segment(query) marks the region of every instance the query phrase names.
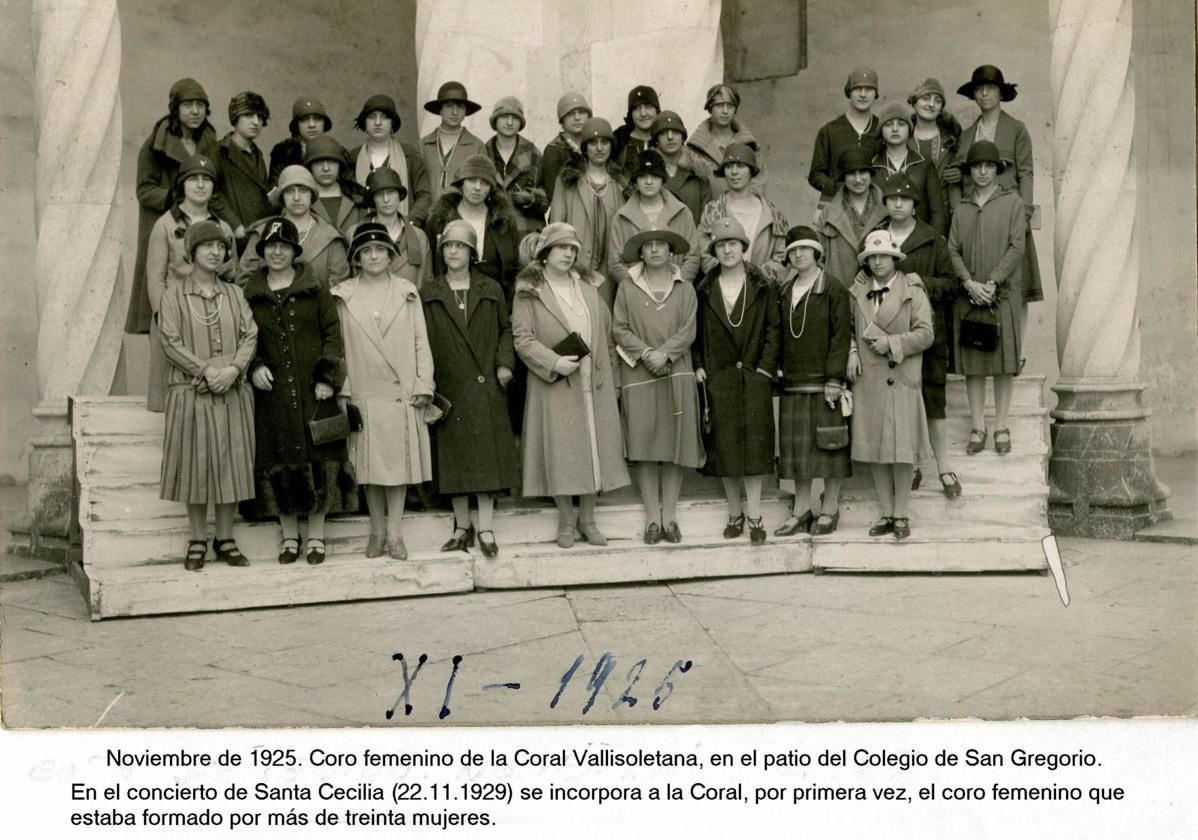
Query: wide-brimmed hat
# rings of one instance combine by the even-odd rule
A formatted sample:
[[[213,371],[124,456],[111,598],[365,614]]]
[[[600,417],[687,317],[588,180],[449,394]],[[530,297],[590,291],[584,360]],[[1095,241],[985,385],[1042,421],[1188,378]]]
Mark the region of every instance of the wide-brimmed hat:
[[[189,262],[193,259],[195,250],[199,245],[212,241],[220,241],[225,243],[227,248],[231,245],[224,231],[217,222],[207,219],[191,223],[186,229],[184,236],[184,249]]]
[[[439,114],[443,105],[447,102],[454,101],[463,102],[467,116],[475,113],[481,109],[481,105],[469,99],[465,86],[459,82],[449,80],[440,86],[436,98],[425,103],[423,108],[430,113]]]
[[[859,87],[868,87],[874,89],[876,93],[879,92],[879,79],[877,71],[870,67],[862,67],[856,68],[850,72],[846,80],[844,88],[844,93],[846,97],[850,96],[853,89]]]
[[[838,171],[843,175],[850,172],[864,170],[873,172],[873,156],[869,149],[854,146],[846,149],[841,153],[837,161]]]
[[[760,169],[755,151],[748,145],[741,143],[732,143],[726,148],[722,159],[718,167],[714,170],[714,174],[719,177],[725,177],[724,167],[730,163],[739,163],[748,166],[754,176],[759,173]]]
[[[477,255],[478,251],[477,234],[473,226],[467,221],[460,219],[456,219],[449,222],[437,237],[436,246],[439,252],[443,245],[449,242],[457,242],[467,245]]]
[[[494,131],[499,116],[509,115],[517,117],[520,123],[520,131],[526,127],[526,120],[523,106],[520,100],[514,96],[505,96],[496,101],[489,119],[490,126]]]
[[[365,122],[370,113],[377,111],[383,113],[390,118],[392,125],[392,135],[400,128],[401,121],[395,100],[390,96],[383,94],[375,94],[367,99],[356,117],[354,123],[355,127],[359,130],[365,131]]]
[[[917,203],[921,201],[912,179],[905,173],[899,172],[888,178],[882,186],[882,195],[883,201],[890,197],[902,197],[911,199]]]
[[[878,122],[878,136],[882,137],[882,130],[886,123],[895,120],[906,122],[910,126],[912,114],[911,107],[896,100],[892,100],[885,103],[875,111]]]
[[[384,246],[394,254],[399,252],[385,225],[375,222],[363,222],[354,229],[351,243],[348,250],[348,262],[352,265],[359,250],[369,244],[376,243]]]
[[[959,167],[967,171],[975,164],[983,162],[994,162],[1000,174],[1006,167],[998,148],[991,140],[981,140],[972,144],[969,149],[964,164]]]
[[[210,100],[203,86],[193,78],[178,79],[171,87],[168,96],[168,107],[172,112],[177,110],[179,104],[185,101],[199,100],[210,106]]]
[[[939,95],[943,101],[947,102],[947,99],[944,88],[940,81],[932,76],[926,79],[911,92],[907,99],[908,104],[914,106],[918,100],[924,96],[931,94]]]
[[[304,153],[304,165],[309,167],[312,163],[322,160],[334,160],[344,167],[348,165],[347,153],[342,145],[330,135],[322,134],[308,141]]]
[[[624,263],[629,264],[641,261],[641,248],[647,241],[663,241],[669,246],[673,255],[686,254],[690,249],[690,244],[686,238],[671,230],[662,228],[643,231],[632,236],[626,241],[621,256]]]
[[[583,124],[578,141],[580,149],[585,150],[586,143],[595,139],[605,139],[614,142],[614,133],[610,124],[605,118],[591,117]]]
[[[270,111],[263,97],[252,91],[244,91],[232,97],[228,106],[228,114],[230,123],[235,125],[241,116],[246,115],[259,114],[262,118],[262,126],[268,125],[270,115]]]
[[[582,109],[586,111],[588,118],[593,116],[593,111],[586,99],[582,94],[575,92],[568,92],[559,98],[557,105],[557,118],[559,122],[569,113],[576,109]]]
[[[652,140],[655,144],[658,135],[667,130],[675,130],[681,132],[685,141],[688,132],[680,116],[676,113],[672,111],[663,111],[658,114],[653,123],[650,132]]]
[[[268,195],[268,199],[275,204],[281,204],[283,194],[287,188],[296,185],[306,187],[311,193],[314,200],[319,194],[319,188],[313,175],[305,166],[295,164],[285,167],[281,172],[276,187],[272,189]]]
[[[480,178],[490,183],[493,189],[499,185],[499,176],[495,165],[487,155],[481,154],[476,154],[464,161],[453,176],[452,184],[456,186],[468,178]]]
[[[1001,69],[993,65],[982,65],[975,69],[969,81],[957,89],[958,94],[973,100],[975,88],[980,85],[990,84],[995,85],[999,88],[1001,101],[1011,101],[1017,97],[1016,84],[1006,82]]]
[[[399,175],[395,170],[387,166],[377,168],[368,175],[365,185],[368,193],[372,196],[377,193],[389,189],[398,190],[400,202],[407,198],[408,192]]]
[[[819,239],[818,233],[811,226],[799,225],[790,228],[787,232],[785,242],[785,253],[788,259],[790,251],[802,247],[807,247],[816,251],[821,258],[824,253],[824,248]]]
[[[635,185],[639,177],[643,175],[654,175],[661,179],[663,183],[669,180],[669,176],[663,156],[655,149],[645,149],[639,153],[634,166],[628,174],[629,183]]]
[[[217,174],[215,164],[207,156],[200,154],[194,154],[183,161],[174,179],[173,186],[176,191],[180,191],[187,178],[197,174],[206,176],[215,183]]]
[[[644,85],[639,85],[629,90],[628,99],[627,114],[631,115],[632,111],[638,106],[642,104],[648,104],[653,106],[657,112],[661,110],[660,102],[656,90],[652,87]]]
[[[859,264],[864,265],[868,257],[876,255],[887,255],[901,261],[905,256],[890,230],[881,229],[869,232],[865,238],[858,259]]]
[[[727,98],[735,108],[739,108],[741,101],[740,95],[734,87],[725,83],[717,83],[709,88],[705,97],[704,110],[710,112],[718,97],[723,96]]]
[[[294,252],[293,258],[298,258],[303,252],[296,227],[291,221],[280,216],[266,219],[262,224],[262,233],[259,239],[255,244],[255,250],[259,257],[263,257],[266,243],[281,242],[290,246]]]
[[[535,259],[541,259],[547,251],[558,245],[572,245],[581,251],[581,244],[576,230],[573,225],[565,222],[554,222],[549,224],[541,231],[536,244],[534,255]]]
[[[323,103],[318,99],[310,97],[302,97],[293,102],[292,113],[292,118],[289,124],[290,133],[295,136],[298,132],[298,121],[306,116],[315,115],[322,117],[325,127],[325,132],[331,130],[332,122]]]
[[[742,225],[736,219],[725,217],[713,221],[711,228],[711,241],[707,249],[711,255],[715,256],[715,247],[718,242],[734,239],[741,241],[746,251],[750,246],[750,241]]]

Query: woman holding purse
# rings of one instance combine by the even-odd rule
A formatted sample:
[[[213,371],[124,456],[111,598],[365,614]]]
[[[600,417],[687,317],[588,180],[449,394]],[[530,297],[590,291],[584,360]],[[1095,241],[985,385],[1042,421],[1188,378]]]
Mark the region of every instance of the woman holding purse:
[[[344,438],[318,443],[309,421],[338,412],[333,398],[344,380],[345,366],[340,324],[333,298],[318,281],[307,264],[297,260],[303,252],[293,223],[277,216],[267,220],[256,248],[266,266],[248,279],[244,293],[258,328],[257,354],[250,368],[250,380],[255,389],[255,423],[256,427],[255,500],[242,508],[254,517],[278,516],[283,533],[278,559],[281,564],[295,563],[299,556],[299,515],[308,515],[306,562],[314,566],[325,560],[324,521],[329,510],[355,510],[357,499],[356,485]]]
[[[900,541],[910,535],[908,504],[914,465],[921,461],[928,448],[928,428],[921,394],[922,352],[933,344],[932,310],[920,279],[897,271],[897,263],[905,256],[889,230],[875,230],[866,235],[859,259],[865,270],[850,289],[857,346],[850,353],[848,372],[853,384],[854,403],[851,456],[854,461],[869,462],[882,513],[879,519],[869,530],[870,537],[891,534]]]
[[[965,454],[974,455],[984,450],[988,433],[985,424],[985,380],[988,375],[994,378],[995,411],[994,448],[999,455],[1012,451],[1008,417],[1014,386],[1013,379],[1021,367],[1022,337],[1018,312],[1023,299],[1021,283],[1026,226],[1022,201],[1017,193],[1001,186],[997,176],[1005,169],[998,148],[987,140],[971,145],[965,166],[972,190],[958,206],[952,222],[948,244],[949,256],[963,292],[956,302],[954,312],[954,334],[957,340],[955,371],[965,376],[972,427]]]

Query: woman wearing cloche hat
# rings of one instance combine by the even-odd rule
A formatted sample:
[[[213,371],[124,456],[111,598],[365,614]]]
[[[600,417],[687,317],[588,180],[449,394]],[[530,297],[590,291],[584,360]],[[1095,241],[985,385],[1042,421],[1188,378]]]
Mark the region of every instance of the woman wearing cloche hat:
[[[548,197],[552,201],[557,180],[560,170],[569,162],[582,157],[580,141],[584,124],[594,116],[590,105],[582,94],[572,91],[564,94],[558,100],[556,112],[561,131],[545,146],[542,159],[544,183]]]
[[[540,231],[544,226],[549,200],[543,184],[542,157],[536,146],[520,134],[526,124],[523,105],[515,96],[506,96],[495,102],[489,122],[496,133],[485,143],[485,151],[498,171],[500,187],[505,190],[519,214],[518,218],[521,235]]]
[[[529,370],[523,429],[522,493],[526,496],[552,496],[558,510],[557,543],[565,549],[574,545],[576,524],[572,496],[579,496],[578,529],[591,545],[605,545],[607,540],[594,519],[597,495],[629,484],[616,397],[619,380],[618,360],[610,341],[611,316],[596,287],[603,282],[601,275],[575,262],[582,245],[573,226],[559,222],[548,224],[539,237],[534,260],[518,275],[512,318],[515,350]]]
[[[786,236],[789,225],[785,216],[775,204],[753,189],[754,178],[760,171],[759,157],[752,147],[734,142],[726,148],[717,171],[725,190],[705,206],[698,227],[702,266],[703,271],[711,270],[716,264],[716,259],[706,253],[712,227],[719,219],[731,217],[739,221],[751,238],[751,245],[746,259],[761,269],[772,282],[777,283],[784,270]]]
[[[436,98],[425,103],[424,110],[440,116],[440,123],[433,131],[421,138],[420,145],[421,154],[429,174],[434,202],[457,181],[457,171],[462,164],[474,156],[485,154],[483,141],[463,126],[464,119],[480,110],[481,106],[469,99],[465,86],[455,80],[442,84],[438,91]]]
[[[269,121],[270,110],[262,96],[248,89],[232,97],[228,106],[228,116],[233,129],[219,141],[219,156],[216,162],[220,169],[221,187],[226,203],[231,226],[239,240],[245,240],[248,226],[273,212],[268,196],[270,186],[266,158],[255,141]]]
[[[725,83],[718,83],[707,90],[704,106],[709,116],[698,125],[687,141],[688,149],[711,170],[711,188],[713,197],[719,197],[727,188],[722,169],[724,154],[734,143],[749,147],[757,158],[752,181],[753,192],[763,193],[766,185],[764,155],[756,138],[738,117],[741,100],[740,95],[734,87]]]
[[[872,536],[891,534],[898,540],[910,536],[908,505],[914,465],[920,463],[929,449],[927,423],[921,395],[922,354],[933,342],[931,306],[920,279],[897,270],[897,264],[905,255],[889,230],[875,230],[866,235],[858,258],[865,271],[850,289],[856,345],[850,353],[847,373],[853,382],[853,410],[851,430],[851,460],[869,463],[880,507],[880,517],[868,532]]]
[[[400,207],[407,191],[398,174],[389,167],[384,166],[373,171],[367,178],[367,198],[374,209],[362,221],[383,224],[396,246],[396,253],[390,265],[391,272],[404,277],[419,289],[432,277],[433,261],[427,235],[403,216]]]
[[[960,179],[959,171],[948,165],[953,159],[957,151],[962,130],[960,123],[952,113],[946,109],[946,96],[944,88],[938,79],[929,76],[908,95],[907,102],[914,110],[912,138],[919,152],[932,163],[943,186],[947,188],[947,178]]]
[[[401,200],[399,211],[416,227],[423,227],[428,216],[433,199],[429,173],[420,150],[399,140],[395,135],[401,124],[395,100],[386,94],[377,94],[368,98],[355,119],[355,127],[366,134],[366,142],[349,153],[355,181],[365,187],[369,175],[377,169],[388,167],[396,172],[407,189],[407,195]]]
[[[633,194],[619,209],[612,221],[608,238],[608,279],[617,287],[629,278],[632,265],[642,260],[638,252],[630,263],[625,260],[625,244],[640,231],[658,228],[670,229],[690,244],[685,251],[674,250],[673,262],[679,267],[682,279],[692,284],[700,271],[699,255],[693,252],[697,243],[697,230],[689,209],[663,186],[669,178],[662,157],[655,149],[648,149],[640,155],[635,167],[629,174]]]
[[[307,143],[312,139],[331,130],[332,122],[324,105],[320,99],[306,95],[295,99],[292,108],[292,117],[288,125],[289,136],[272,147],[269,162],[269,179],[271,184],[276,184],[283,169],[291,165],[303,165],[303,158]]]

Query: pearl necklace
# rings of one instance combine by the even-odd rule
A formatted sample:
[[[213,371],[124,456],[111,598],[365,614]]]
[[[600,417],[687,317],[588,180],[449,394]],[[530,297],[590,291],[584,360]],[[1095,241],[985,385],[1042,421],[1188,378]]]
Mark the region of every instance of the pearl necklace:
[[[216,299],[216,308],[210,315],[207,311],[207,303],[202,304],[204,310],[203,314],[197,314],[190,296],[187,301],[191,316],[199,324],[206,327],[210,327],[216,324],[220,319],[223,301],[223,296],[217,292]]]

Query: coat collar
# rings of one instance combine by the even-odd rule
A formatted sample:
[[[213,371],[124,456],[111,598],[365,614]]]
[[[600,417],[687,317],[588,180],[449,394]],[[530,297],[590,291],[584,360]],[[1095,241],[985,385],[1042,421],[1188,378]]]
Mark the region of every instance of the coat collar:
[[[656,304],[662,304],[673,292],[676,285],[683,282],[680,268],[676,263],[670,262],[668,266],[671,276],[671,283],[667,290],[666,298],[662,300],[655,298],[644,279],[645,266],[643,262],[638,262],[629,267],[629,278],[635,287],[648,297]]]
[[[700,151],[716,162],[717,167],[722,160],[723,153],[714,138],[710,128],[710,116],[701,122],[687,139],[686,144]],[[737,119],[733,118],[731,125],[733,135],[728,144],[739,143],[750,146],[755,151],[759,151],[759,147],[754,135],[743,126]]]
[[[902,167],[899,171],[904,173],[913,167],[925,162],[926,159],[919,150],[918,145],[914,139],[910,139],[906,144],[907,154]],[[875,156],[872,161],[874,168],[888,173],[890,165],[884,146]]]
[[[297,261],[294,266],[296,274],[291,284],[284,292],[284,299],[306,295],[316,294],[320,290],[320,285],[309,265],[305,262]],[[267,279],[268,269],[264,266],[250,276],[244,288],[244,294],[247,301],[261,299],[273,301],[275,296],[268,286]]]
[[[671,223],[681,214],[690,212],[688,208],[667,189],[662,189],[661,194],[664,202],[663,211],[656,222],[650,222],[647,216],[642,209],[635,195],[627,200],[617,211],[617,216],[622,216],[630,222],[640,231],[647,230],[651,227],[665,227],[674,229]]]
[[[856,237],[852,223],[843,203],[844,188],[842,185],[824,208],[820,217],[822,224],[833,229],[825,232],[836,232],[847,241],[856,242]],[[880,220],[884,215],[884,206],[882,200],[881,189],[875,184],[871,183],[869,192],[873,193],[876,211],[879,215],[875,222]]]
[[[256,144],[251,143],[251,150],[248,154],[233,142],[233,131],[229,133],[219,141],[220,153],[236,168],[264,189],[268,189],[267,174],[263,154]]]
[[[411,304],[419,305],[419,296],[415,287],[411,282],[402,277],[391,273],[388,278],[393,287],[376,319],[373,312],[369,311],[362,297],[356,294],[361,281],[360,276],[356,275],[331,288],[330,293],[343,301],[347,313],[358,325],[384,358],[390,358],[385,346],[384,337],[404,307]]]
[[[793,286],[797,282],[798,270],[792,266],[788,266],[785,274],[779,284],[779,298],[788,305]],[[820,273],[811,289],[810,294],[821,295],[825,293],[827,282],[827,273],[821,268]]]
[[[887,329],[900,311],[904,303],[913,297],[913,289],[922,285],[903,272],[896,271],[889,285],[890,290],[883,299],[880,307],[873,319],[879,328]],[[865,276],[863,280],[855,282],[849,292],[856,300],[863,313],[872,313],[872,304],[866,295],[873,289],[873,277]]]
[[[179,136],[169,131],[170,117],[164,117],[157,123],[153,132],[152,147],[155,151],[168,157],[180,164],[186,160],[190,155]],[[215,129],[206,119],[201,128],[199,137],[195,139],[197,153],[207,154],[217,143]]]

